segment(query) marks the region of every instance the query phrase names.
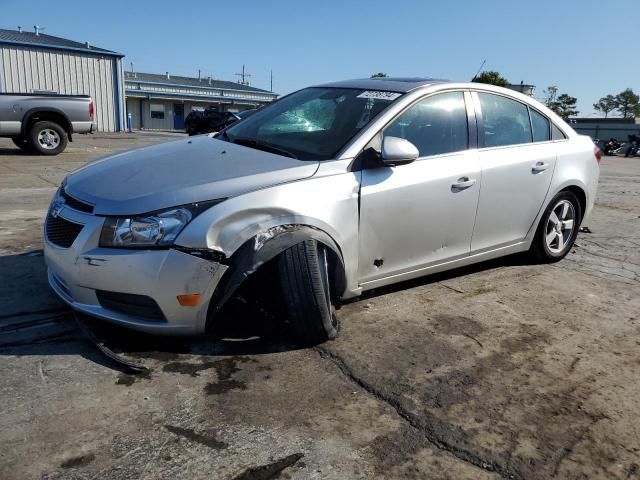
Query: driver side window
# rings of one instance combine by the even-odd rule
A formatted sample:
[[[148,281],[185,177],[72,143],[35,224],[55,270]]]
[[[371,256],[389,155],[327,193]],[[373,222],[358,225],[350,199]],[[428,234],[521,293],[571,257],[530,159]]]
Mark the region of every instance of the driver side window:
[[[414,144],[418,150],[420,157],[450,153],[466,150],[468,146],[468,131],[467,116],[463,92],[447,92],[427,97],[412,106],[393,121],[384,131],[383,135],[403,138]]]

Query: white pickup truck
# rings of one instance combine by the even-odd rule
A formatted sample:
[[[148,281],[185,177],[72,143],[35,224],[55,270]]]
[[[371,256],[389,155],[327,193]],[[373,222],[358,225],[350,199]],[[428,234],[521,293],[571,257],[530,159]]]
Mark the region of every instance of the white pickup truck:
[[[64,151],[73,134],[79,134],[90,133],[96,130],[95,117],[95,107],[92,97],[84,95],[75,95],[0,93],[0,137],[10,137],[17,147],[29,152],[45,155],[56,155]]]

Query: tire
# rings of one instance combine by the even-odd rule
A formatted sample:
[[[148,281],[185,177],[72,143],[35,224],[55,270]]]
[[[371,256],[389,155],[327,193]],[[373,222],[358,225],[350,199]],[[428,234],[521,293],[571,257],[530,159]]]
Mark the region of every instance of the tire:
[[[319,244],[314,240],[307,240],[284,251],[278,259],[278,266],[285,305],[287,309],[290,323],[289,329],[296,342],[309,346],[324,342],[337,336],[339,327],[332,302],[329,282],[330,276],[327,249]]]
[[[49,121],[41,121],[34,124],[29,131],[27,138],[29,144],[33,151],[42,155],[56,155],[65,150],[68,142],[68,137],[66,132],[59,124]]]
[[[23,151],[26,152],[32,152],[31,146],[30,145],[26,137],[22,136],[18,136],[16,137],[11,137],[12,140],[15,145]]]
[[[571,249],[576,239],[582,218],[582,209],[579,201],[575,194],[570,191],[564,191],[557,194],[551,201],[545,210],[538,226],[530,251],[534,259],[542,263],[553,263],[559,261],[565,257]],[[568,221],[572,222],[569,228]]]

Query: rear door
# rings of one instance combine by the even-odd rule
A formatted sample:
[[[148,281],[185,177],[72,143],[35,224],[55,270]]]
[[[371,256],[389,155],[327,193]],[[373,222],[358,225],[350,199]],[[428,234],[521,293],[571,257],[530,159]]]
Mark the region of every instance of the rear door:
[[[541,208],[549,188],[556,161],[556,146],[550,141],[551,123],[545,116],[521,102],[506,96],[483,92],[473,92],[479,131],[479,160],[482,172],[482,186],[471,246],[471,254],[519,242],[524,239]]]

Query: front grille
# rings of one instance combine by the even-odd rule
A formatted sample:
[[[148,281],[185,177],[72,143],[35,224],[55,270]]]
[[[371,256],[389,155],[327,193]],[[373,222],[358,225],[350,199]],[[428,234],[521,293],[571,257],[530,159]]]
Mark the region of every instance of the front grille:
[[[66,205],[75,210],[87,213],[93,213],[94,207],[87,203],[81,201],[71,196],[63,189],[61,191],[61,195],[64,199]]]
[[[130,315],[136,317],[140,317],[148,320],[159,321],[164,321],[165,318],[158,304],[151,298],[147,296],[107,291],[97,290],[96,295],[101,306],[106,309]]]
[[[45,226],[47,239],[52,243],[63,248],[69,248],[73,243],[79,234],[83,227],[83,225],[72,222],[59,216],[55,217],[48,215]]]

